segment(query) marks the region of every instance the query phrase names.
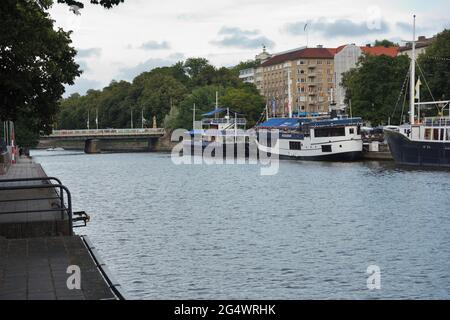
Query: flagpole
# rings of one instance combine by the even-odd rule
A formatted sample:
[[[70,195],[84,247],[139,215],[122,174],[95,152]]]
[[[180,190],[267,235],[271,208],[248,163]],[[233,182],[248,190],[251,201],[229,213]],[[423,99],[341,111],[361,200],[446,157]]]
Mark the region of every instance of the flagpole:
[[[88,113],[87,126],[88,131],[90,128],[90,111],[88,108]]]
[[[292,118],[292,101],[291,84],[291,72],[289,68],[287,75],[288,75],[288,108],[289,118]]]

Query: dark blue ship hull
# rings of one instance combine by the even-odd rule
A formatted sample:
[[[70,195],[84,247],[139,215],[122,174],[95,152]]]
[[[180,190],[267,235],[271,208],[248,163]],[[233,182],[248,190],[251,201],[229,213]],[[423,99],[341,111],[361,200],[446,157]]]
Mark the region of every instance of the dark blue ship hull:
[[[280,155],[280,159],[291,160],[313,161],[336,162],[350,162],[357,161],[362,159],[362,152],[344,152],[346,153],[341,153],[325,155],[316,156],[300,157]]]
[[[450,168],[450,142],[422,141],[413,141],[400,133],[393,131],[385,130],[385,136],[388,142],[391,153],[396,163],[404,165],[435,167],[446,167]]]

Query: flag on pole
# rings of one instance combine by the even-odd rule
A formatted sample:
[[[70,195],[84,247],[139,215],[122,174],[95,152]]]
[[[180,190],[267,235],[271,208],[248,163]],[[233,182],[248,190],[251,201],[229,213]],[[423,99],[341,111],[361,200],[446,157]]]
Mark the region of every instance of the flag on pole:
[[[275,118],[276,115],[276,101],[273,97],[272,99],[272,113]]]
[[[415,100],[416,98],[419,102],[420,100],[420,87],[422,84],[420,78],[421,77],[419,77],[415,87]]]

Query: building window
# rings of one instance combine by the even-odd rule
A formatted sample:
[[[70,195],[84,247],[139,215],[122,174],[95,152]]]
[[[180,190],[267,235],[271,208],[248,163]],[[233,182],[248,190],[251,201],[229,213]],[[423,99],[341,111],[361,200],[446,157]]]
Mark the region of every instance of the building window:
[[[320,65],[322,65],[322,60],[317,60],[317,64]]]

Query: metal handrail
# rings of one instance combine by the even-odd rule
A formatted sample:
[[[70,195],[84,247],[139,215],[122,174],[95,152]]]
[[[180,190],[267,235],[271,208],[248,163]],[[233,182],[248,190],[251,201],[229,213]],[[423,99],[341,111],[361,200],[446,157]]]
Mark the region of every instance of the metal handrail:
[[[60,198],[61,200],[61,208],[57,209],[30,210],[19,211],[7,212],[0,212],[0,214],[11,214],[26,213],[49,212],[60,211],[63,219],[64,215],[64,212],[67,212],[69,221],[70,235],[73,235],[73,228],[72,205],[72,201],[71,194],[68,188],[61,184],[51,184],[47,185],[34,185],[14,186],[0,187],[0,191],[24,190],[43,189],[50,189],[59,188],[61,191]],[[67,195],[67,208],[65,207],[64,202],[63,191],[65,191]],[[34,200],[41,200],[39,199],[31,199]],[[14,179],[8,179],[10,180],[16,180]],[[4,200],[5,202],[9,200]],[[15,181],[8,181],[13,182]]]
[[[0,179],[0,183],[5,182],[3,183],[20,182],[39,181],[51,181],[53,180],[57,182],[57,184],[62,185],[62,183],[60,179],[55,177],[50,177],[46,176],[44,177],[37,177],[25,178],[5,179]],[[64,196],[62,188],[60,188],[60,191],[59,196],[62,206],[64,203]],[[23,201],[26,200],[30,200],[28,199],[18,199]],[[6,201],[0,201],[3,202],[8,202]],[[36,199],[31,199],[34,200],[38,200]]]
[[[36,181],[41,181],[46,180],[51,181],[49,180],[54,180],[58,182],[58,184],[62,184],[60,180],[61,179],[59,179],[55,177],[35,177],[31,178],[26,178],[8,179],[0,179],[0,183],[5,182],[17,182]]]

